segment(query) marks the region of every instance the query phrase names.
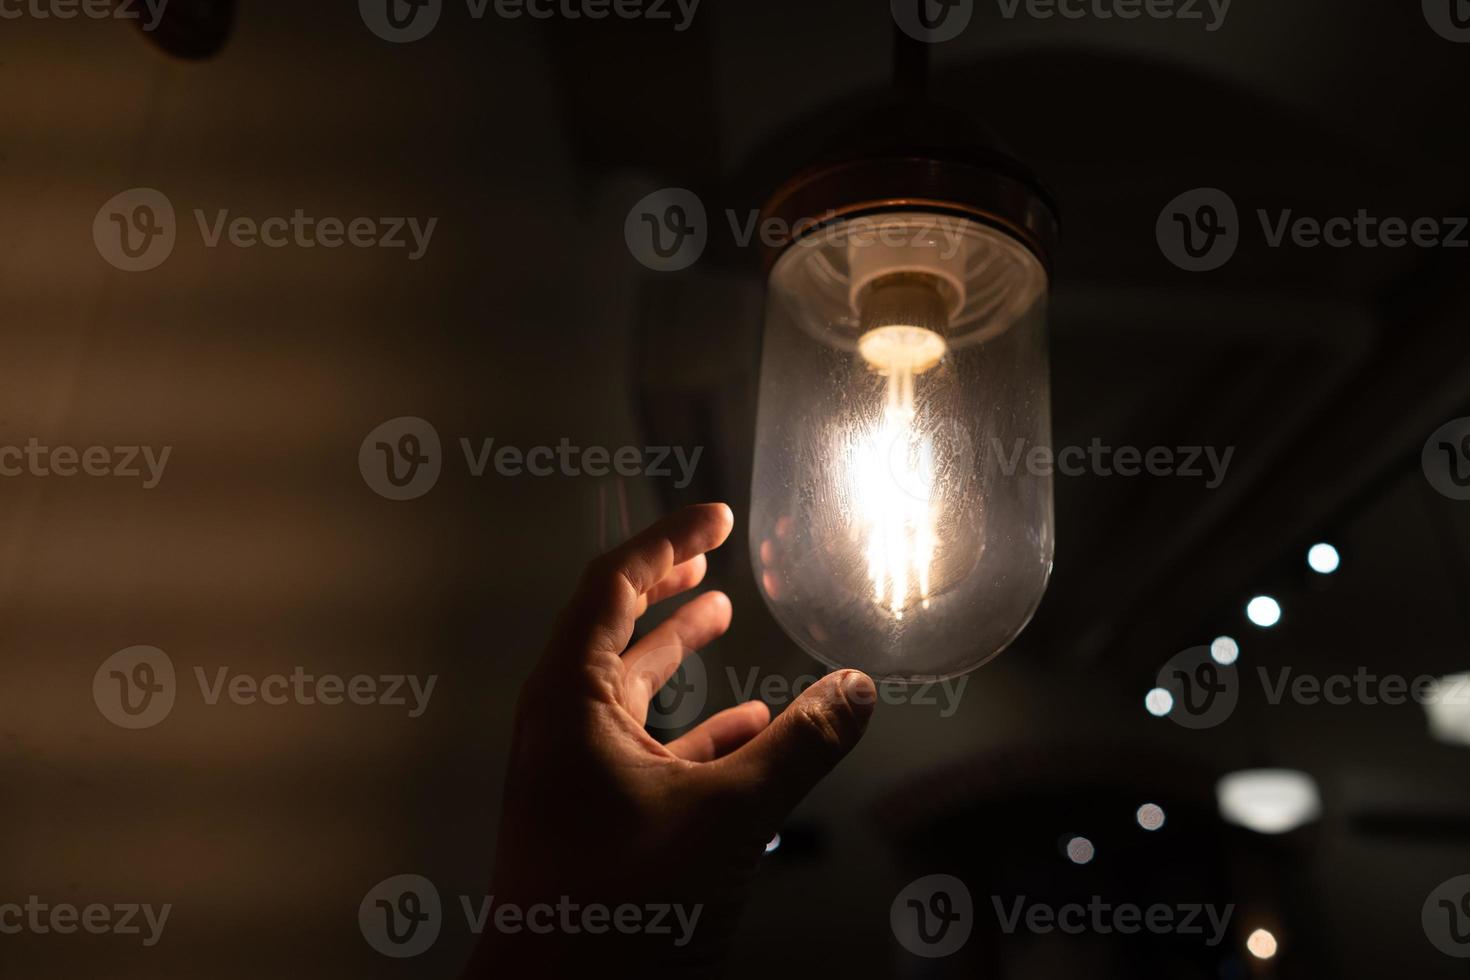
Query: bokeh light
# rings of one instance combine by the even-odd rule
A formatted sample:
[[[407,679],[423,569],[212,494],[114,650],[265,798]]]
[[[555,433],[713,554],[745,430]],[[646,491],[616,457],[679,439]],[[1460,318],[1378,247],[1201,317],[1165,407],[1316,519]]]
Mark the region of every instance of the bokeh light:
[[[1150,714],[1156,717],[1162,717],[1168,715],[1173,707],[1173,695],[1165,689],[1156,687],[1149,691],[1145,699],[1145,705]]]
[[[1249,936],[1246,943],[1248,951],[1254,956],[1260,959],[1269,959],[1276,955],[1278,947],[1276,939],[1272,933],[1265,929],[1256,929]]]
[[[1277,600],[1270,596],[1260,595],[1251,599],[1247,605],[1246,612],[1251,622],[1260,627],[1267,628],[1275,626],[1281,618],[1281,608]]]
[[[1307,559],[1310,568],[1320,574],[1331,574],[1338,570],[1340,563],[1340,556],[1338,551],[1334,546],[1324,543],[1313,544],[1308,552]]]
[[[1155,831],[1161,829],[1164,825],[1166,818],[1164,811],[1160,806],[1152,803],[1146,803],[1137,809],[1136,818],[1139,826],[1148,831]]]
[[[1228,666],[1234,664],[1237,660],[1240,652],[1238,642],[1230,636],[1219,636],[1212,641],[1210,648],[1212,658],[1219,664]]]

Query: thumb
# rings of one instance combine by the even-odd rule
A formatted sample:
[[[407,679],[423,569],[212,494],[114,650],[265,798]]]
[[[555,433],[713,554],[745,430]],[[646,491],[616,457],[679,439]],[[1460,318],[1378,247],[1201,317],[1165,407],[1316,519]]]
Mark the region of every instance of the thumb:
[[[814,787],[854,748],[864,733],[877,701],[874,682],[861,671],[848,669],[831,674],[809,688],[756,737],[724,760],[735,784],[754,794],[757,813],[775,829]]]

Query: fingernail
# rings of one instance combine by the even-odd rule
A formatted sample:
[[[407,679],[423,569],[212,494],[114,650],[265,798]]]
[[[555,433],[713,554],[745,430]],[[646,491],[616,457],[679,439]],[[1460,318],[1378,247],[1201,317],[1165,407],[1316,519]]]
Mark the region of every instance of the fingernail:
[[[870,713],[877,700],[876,686],[870,677],[859,670],[850,669],[845,671],[839,682],[844,698],[852,705],[865,709],[862,713],[865,715]]]

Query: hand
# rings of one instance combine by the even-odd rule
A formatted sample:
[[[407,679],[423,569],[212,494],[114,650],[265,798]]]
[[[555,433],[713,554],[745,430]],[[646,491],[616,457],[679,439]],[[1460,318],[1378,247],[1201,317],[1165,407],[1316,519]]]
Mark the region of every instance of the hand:
[[[838,671],[810,688],[773,722],[765,704],[753,700],[721,712],[665,746],[644,730],[650,700],[676,671],[685,653],[703,647],[726,632],[733,612],[728,598],[717,590],[700,594],[630,646],[635,620],[653,604],[698,586],[706,572],[706,555],[730,534],[734,515],[723,503],[688,507],[663,519],[627,543],[589,564],[576,594],[559,619],[552,642],[525,684],[518,701],[492,889],[495,906],[517,905],[526,921],[516,930],[498,930],[492,912],[470,976],[579,976],[566,970],[578,966],[607,975],[659,965],[678,966],[678,977],[715,972],[728,944],[749,881],[767,845],[794,806],[858,743],[877,699],[873,681],[857,670]],[[602,905],[602,933],[589,932],[582,910]]]

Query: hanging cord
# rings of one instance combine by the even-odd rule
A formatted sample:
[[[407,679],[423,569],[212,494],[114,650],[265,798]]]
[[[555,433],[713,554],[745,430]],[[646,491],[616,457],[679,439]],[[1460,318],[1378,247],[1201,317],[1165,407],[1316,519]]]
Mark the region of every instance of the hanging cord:
[[[927,95],[931,44],[912,37],[900,28],[895,20],[893,35],[893,85],[896,92],[906,101],[921,101]],[[912,3],[917,7],[930,0],[904,0]]]

